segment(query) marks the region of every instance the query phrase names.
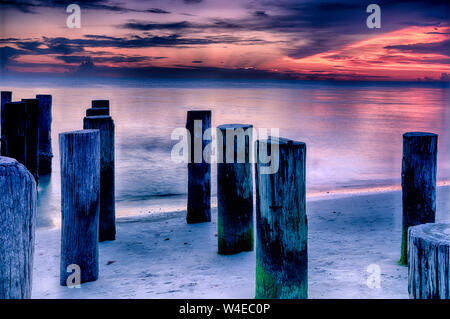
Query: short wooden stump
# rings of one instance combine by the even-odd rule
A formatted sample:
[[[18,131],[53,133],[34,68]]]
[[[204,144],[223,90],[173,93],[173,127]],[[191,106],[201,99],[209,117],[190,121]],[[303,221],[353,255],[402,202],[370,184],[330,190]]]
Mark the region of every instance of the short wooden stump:
[[[421,225],[410,227],[408,233],[409,238],[408,253],[409,258],[408,269],[408,288],[410,299],[450,299],[450,223],[429,223]]]

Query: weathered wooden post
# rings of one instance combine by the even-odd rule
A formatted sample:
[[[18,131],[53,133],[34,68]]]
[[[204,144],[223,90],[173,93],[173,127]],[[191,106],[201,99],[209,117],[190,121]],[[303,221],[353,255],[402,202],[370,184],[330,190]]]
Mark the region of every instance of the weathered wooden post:
[[[207,222],[211,222],[211,154],[203,151],[208,143],[204,138],[211,140],[210,127],[211,129],[211,111],[207,110],[203,111],[187,111],[186,129],[190,132],[190,138],[188,148],[189,148],[188,177],[188,188],[187,211],[186,220],[188,224]]]
[[[434,224],[436,223],[428,223],[409,228],[409,239],[408,244],[409,248],[408,287],[409,295],[411,299],[450,299],[450,224],[446,223]]]
[[[52,163],[52,159],[53,155],[52,152],[51,135],[52,113],[52,95],[35,95],[39,102],[39,114],[38,118],[39,136],[39,175],[47,175],[51,173]]]
[[[437,149],[438,135],[431,133],[412,132],[403,134],[402,184],[403,222],[401,252],[400,264],[407,265],[408,259],[408,227],[416,225],[435,222],[436,202],[435,204],[436,194]]]
[[[22,101],[26,103],[27,113],[28,119],[27,123],[26,144],[26,167],[35,178],[38,185],[39,173],[39,101],[36,99],[22,99]]]
[[[36,205],[36,185],[33,177],[22,164],[19,163],[14,159],[6,157],[0,157],[0,270],[0,299],[20,299],[31,298],[35,231]]]
[[[3,157],[4,155],[4,148],[3,144],[4,138],[4,129],[5,125],[4,123],[5,119],[4,110],[4,105],[7,103],[12,101],[12,92],[8,91],[1,91],[1,110],[0,117],[1,123],[0,121],[1,127],[1,150],[0,148],[1,153],[0,153]]]
[[[114,120],[109,116],[95,116],[91,117],[85,117],[83,123],[83,129],[98,129],[100,132],[100,206],[99,233],[99,241],[101,242],[107,240],[115,240],[116,233],[115,218],[115,173],[114,150]]]
[[[4,108],[3,117],[5,121],[2,127],[4,135],[2,142],[2,155],[5,156],[16,159],[20,164],[26,165],[26,149],[27,151],[26,139],[28,124],[27,108],[25,102],[6,102]]]
[[[104,107],[102,108],[92,108],[86,109],[86,116],[93,116],[106,115],[110,115],[110,111],[109,108]]]
[[[60,275],[60,284],[64,286],[69,285],[74,285],[85,282],[97,280],[99,268],[98,263],[98,235],[100,199],[100,134],[98,130],[79,130],[81,131],[68,132],[59,134],[59,139],[61,174],[61,211],[62,215],[61,232],[61,252]]]
[[[308,295],[308,267],[307,236],[308,230],[305,204],[306,200],[305,174],[306,160],[306,144],[286,139],[272,137],[266,140],[257,140],[256,145],[256,151],[257,157],[255,181],[256,185],[256,215],[257,229],[256,252],[256,298],[267,299],[306,299]],[[264,156],[270,146],[272,166],[269,168]]]
[[[108,108],[110,107],[109,102],[109,100],[92,100],[91,104],[92,108]]]
[[[218,253],[226,255],[253,250],[253,239],[254,235],[253,224],[253,197],[252,160],[252,134],[253,126],[240,124],[225,124],[217,127],[217,146],[218,150],[217,161],[217,187],[218,209]]]

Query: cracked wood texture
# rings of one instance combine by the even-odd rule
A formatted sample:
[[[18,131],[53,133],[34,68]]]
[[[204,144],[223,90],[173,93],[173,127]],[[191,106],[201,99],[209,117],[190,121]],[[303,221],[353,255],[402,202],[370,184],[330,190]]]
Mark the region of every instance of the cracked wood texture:
[[[1,125],[1,156],[4,156],[4,138],[5,132],[4,134],[5,127],[5,123],[4,125],[5,119],[4,108],[5,104],[12,101],[12,92],[8,91],[1,91],[1,111],[0,115]]]
[[[436,183],[437,157],[438,135],[431,133],[413,132],[403,134],[402,184],[402,197],[403,215],[402,238],[400,263],[404,265],[408,264],[408,228],[416,225],[435,222],[436,204]]]
[[[253,186],[252,165],[251,160],[252,136],[253,126],[244,124],[225,124],[217,127],[217,140],[218,156],[217,170],[218,230],[218,253],[224,255],[235,254],[244,251],[252,251],[254,243],[253,206]]]
[[[33,261],[35,233],[36,205],[36,184],[34,178],[25,167],[14,159],[6,157],[0,157],[0,191],[1,195],[0,202],[0,299],[20,299],[31,298]]]
[[[114,120],[109,116],[93,116],[84,118],[83,129],[98,129],[100,132],[100,206],[99,229],[99,241],[102,242],[108,240],[115,240],[116,235],[115,214],[115,172],[114,149]]]
[[[211,129],[211,111],[205,110],[203,111],[187,111],[186,128],[190,134],[190,139],[188,139],[188,190],[187,209],[186,222],[190,224],[194,223],[211,222],[211,156],[210,152],[202,152],[211,142],[202,138],[205,137],[211,140],[210,127]]]
[[[98,130],[82,130],[59,134],[60,161],[61,171],[61,211],[62,215],[61,230],[61,248],[60,285],[66,286],[68,277],[72,274],[67,272],[67,266],[74,264],[80,267],[81,274],[80,283],[97,280],[99,271],[98,258],[98,241],[100,194],[100,134]]]
[[[256,141],[256,154],[266,154],[270,149],[270,155],[277,156],[278,147],[278,171],[275,164],[268,174],[268,172],[263,173],[262,169],[267,168],[267,164],[262,161],[259,155],[256,164],[256,216],[257,228],[256,251],[256,282],[255,297],[263,299],[306,299],[308,295],[308,281],[307,226],[305,176],[306,168],[306,144],[281,138],[271,138]]]
[[[36,95],[36,99],[38,100],[39,108],[38,122],[39,130],[39,175],[47,175],[51,173],[52,159],[53,155],[52,152],[51,135],[52,113],[52,95]]]
[[[450,299],[450,223],[428,223],[409,228],[409,256],[408,279],[408,288],[410,299]]]

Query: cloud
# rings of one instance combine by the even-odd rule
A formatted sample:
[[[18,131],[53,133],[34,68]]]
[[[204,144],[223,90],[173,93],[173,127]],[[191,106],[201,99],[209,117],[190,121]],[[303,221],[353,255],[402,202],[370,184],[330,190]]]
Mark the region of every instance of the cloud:
[[[340,1],[328,0],[319,2],[310,0],[303,1],[285,0],[267,0],[249,4],[249,10],[253,10],[251,16],[238,19],[216,19],[215,23],[210,25],[210,28],[216,27],[238,31],[262,31],[276,35],[281,39],[285,39],[287,45],[283,48],[288,56],[295,58],[301,58],[324,52],[333,50],[359,40],[414,25],[442,26],[449,24],[449,2],[442,0],[419,1],[409,0],[394,1],[390,0],[378,0],[382,13],[382,29],[368,29],[366,25],[366,8],[369,2],[362,2],[358,0]]]
[[[264,11],[255,11],[254,14],[254,16],[259,17],[268,17],[268,14]]]
[[[35,40],[13,40],[2,42],[4,43],[17,45],[21,49],[28,54],[57,54],[68,55],[83,52],[88,48],[106,48],[110,47],[119,48],[137,48],[160,47],[180,47],[215,44],[244,44],[248,45],[265,42],[263,40],[251,38],[249,39],[225,35],[197,37],[187,37],[175,34],[164,36],[155,36],[151,35],[139,36],[138,35],[119,37],[115,37],[102,35],[86,35],[82,38],[75,38],[71,39],[63,37],[58,37],[52,38],[43,36],[41,41]]]
[[[145,12],[159,14],[170,14],[170,12],[162,9],[156,8],[153,8],[145,10]]]
[[[22,0],[18,1],[4,0],[0,0],[0,6],[2,9],[10,9],[17,10],[24,13],[38,13],[38,9],[45,9],[59,7],[66,7],[72,3],[78,3],[82,9],[110,11],[119,13],[132,12],[142,12],[162,14],[168,14],[169,12],[162,9],[154,8],[143,10],[139,10],[130,8],[116,4],[116,2],[107,0],[85,0],[81,1],[63,0]]]
[[[427,53],[435,54],[439,54],[443,55],[450,56],[450,39],[439,42],[425,43],[419,43],[403,45],[394,45],[386,46],[385,48],[390,50],[394,50],[404,52],[416,53],[429,54]]]
[[[179,22],[173,23],[146,23],[134,21],[130,22],[123,25],[121,26],[124,28],[135,30],[145,31],[154,30],[177,30],[191,28],[192,26],[191,24],[186,21]]]
[[[140,56],[101,56],[97,57],[83,56],[57,56],[56,58],[65,62],[65,63],[72,64],[76,63],[78,64],[89,59],[93,63],[131,63],[142,62],[152,60],[152,57]]]
[[[161,67],[108,67],[95,65],[89,60],[88,66],[85,66],[86,62],[78,67],[76,71],[70,74],[81,76],[95,76],[99,77],[108,76],[120,77],[139,78],[168,78],[211,79],[268,79],[291,80],[296,78],[296,74],[283,73],[260,70],[236,68],[238,69],[213,67],[193,66]]]
[[[207,59],[208,63],[255,67],[262,66],[268,69],[283,70],[290,68],[304,72],[301,77],[319,77],[332,77],[334,71],[354,73],[365,68],[376,75],[384,71],[370,71],[383,66],[395,65],[403,71],[421,64],[423,70],[430,68],[437,79],[443,71],[447,73],[450,42],[443,40],[449,25],[449,2],[444,0],[415,1],[411,0],[378,0],[382,13],[382,29],[368,29],[366,25],[366,7],[370,2],[355,0],[340,1],[336,0],[258,0],[225,3],[218,0],[172,0],[170,10],[178,14],[168,16],[171,12],[158,8],[160,3],[164,9],[163,1],[88,0],[80,2],[82,8],[94,10],[100,21],[107,21],[108,26],[91,26],[88,32],[104,32],[112,27],[117,27],[109,34],[88,34],[80,36],[72,32],[70,36],[55,30],[50,33],[62,36],[19,39],[17,33],[6,39],[0,39],[2,54],[2,66],[20,61],[36,61],[36,59],[17,59],[26,55],[45,55],[44,64],[53,58],[59,61],[61,68],[70,68],[87,61],[94,64],[96,69],[116,63],[122,65],[152,65],[151,61],[166,58],[164,50],[156,50],[161,57],[143,57],[143,51],[130,53],[127,49],[154,48],[177,48],[176,60],[168,59],[167,65],[174,65],[181,62],[188,64],[189,68],[203,66],[197,58],[202,58],[207,55],[193,56],[183,48],[201,48],[213,46],[219,56]],[[54,0],[0,0],[1,10],[8,8],[29,13],[43,12],[42,8],[64,7],[72,1]],[[401,38],[374,43],[369,46],[359,47],[355,45],[395,31],[408,29],[412,26],[430,26],[426,28],[413,28],[413,37],[407,41]],[[248,47],[254,45],[269,44],[260,52]],[[295,65],[284,57],[296,60],[306,59],[307,63]],[[190,5],[188,16],[181,18],[179,14]],[[232,50],[228,44],[242,45],[238,50]],[[228,13],[237,12],[234,18]],[[141,14],[116,14],[137,12]],[[221,71],[216,73],[222,75],[228,71]],[[195,10],[202,5],[202,10]],[[106,16],[111,19],[100,19]],[[204,68],[196,72],[204,72]]]
[[[12,59],[22,54],[25,51],[20,50],[7,46],[3,47],[0,47],[0,68],[4,68]]]

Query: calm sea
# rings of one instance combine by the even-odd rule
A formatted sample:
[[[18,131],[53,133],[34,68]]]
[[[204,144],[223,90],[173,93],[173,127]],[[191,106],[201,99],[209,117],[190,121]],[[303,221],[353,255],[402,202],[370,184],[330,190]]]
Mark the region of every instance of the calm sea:
[[[448,86],[435,84],[296,82],[271,81],[123,80],[90,82],[83,80],[72,81],[36,80],[21,81],[2,79],[1,90],[13,90],[13,100],[32,97],[36,94],[51,94],[53,98],[53,121],[52,132],[54,156],[52,177],[40,179],[38,208],[38,227],[58,226],[60,218],[60,190],[58,132],[81,129],[85,110],[93,99],[110,99],[111,113],[116,125],[116,204],[118,216],[184,209],[186,201],[187,170],[185,165],[173,163],[170,156],[171,148],[177,141],[171,141],[171,133],[176,127],[185,127],[186,111],[197,109],[211,109],[213,113],[213,126],[229,123],[251,123],[256,128],[279,128],[281,136],[307,142],[307,187],[310,194],[398,185],[400,181],[402,144],[402,133],[409,131],[429,131],[439,134],[438,180],[445,181],[450,179],[450,91]],[[213,165],[213,196],[216,192],[215,170]]]

